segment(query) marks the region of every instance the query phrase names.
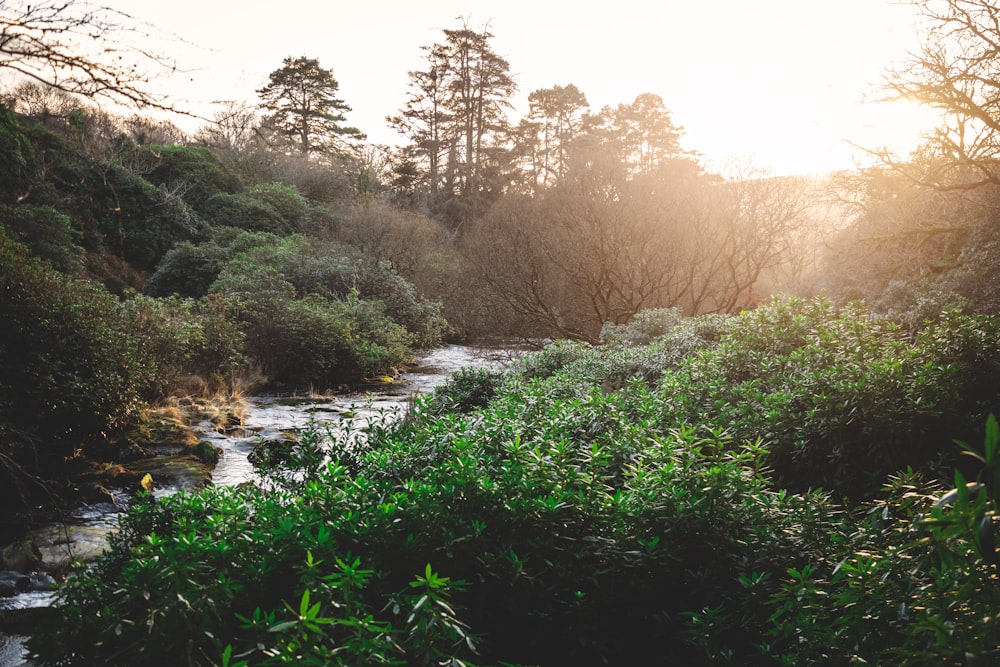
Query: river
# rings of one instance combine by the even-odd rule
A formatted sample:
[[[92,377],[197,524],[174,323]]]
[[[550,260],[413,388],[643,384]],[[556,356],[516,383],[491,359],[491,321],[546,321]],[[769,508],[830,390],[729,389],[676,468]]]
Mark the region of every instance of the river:
[[[516,352],[501,348],[486,348],[451,345],[433,351],[420,358],[417,364],[390,384],[364,393],[333,396],[287,396],[261,395],[246,398],[246,413],[241,426],[220,432],[207,422],[200,427],[200,438],[210,442],[223,452],[212,474],[213,485],[233,485],[255,480],[255,472],[247,457],[258,443],[316,422],[338,428],[351,427],[356,429],[375,419],[396,419],[404,410],[412,395],[429,392],[446,381],[452,373],[462,368],[504,367]],[[52,563],[64,558],[89,558],[100,552],[123,504],[108,503],[77,508],[64,523],[41,527],[30,536],[42,550],[44,562]],[[0,617],[6,626],[8,617],[19,612],[49,605],[53,594],[35,591],[0,599]],[[6,633],[0,628],[0,667],[26,665],[24,654],[25,636]],[[158,495],[175,493],[178,489],[168,487],[155,490]]]

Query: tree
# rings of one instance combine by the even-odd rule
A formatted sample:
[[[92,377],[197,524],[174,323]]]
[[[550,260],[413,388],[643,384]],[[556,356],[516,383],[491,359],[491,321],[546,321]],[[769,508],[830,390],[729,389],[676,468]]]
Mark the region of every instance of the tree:
[[[652,93],[639,94],[632,104],[620,104],[615,108],[605,106],[598,115],[584,118],[584,131],[588,136],[587,141],[581,142],[581,148],[586,149],[601,146],[610,151],[634,174],[649,174],[666,162],[686,155],[679,144],[684,129],[676,126],[661,97]]]
[[[885,164],[903,173],[920,184],[942,189],[968,190],[986,185],[1000,185],[997,161],[1000,143],[1000,7],[993,0],[913,0],[929,24],[921,48],[899,67],[886,73],[885,88],[888,98],[913,100],[941,111],[941,126],[933,133],[918,160],[908,161],[885,149],[867,149]]]
[[[409,140],[401,166],[407,170],[417,169],[433,215],[444,218],[456,228],[483,211],[500,190],[500,173],[506,163],[508,126],[506,115],[516,85],[509,72],[509,63],[493,51],[490,41],[493,35],[486,30],[476,31],[463,24],[461,29],[443,30],[445,41],[425,48],[429,68],[421,72],[410,72],[411,95],[400,115],[386,119]],[[412,189],[413,179],[411,175],[405,181],[405,186]]]
[[[529,96],[529,112],[527,118],[520,124],[517,139],[519,145],[517,150],[523,162],[523,167],[533,188],[546,188],[564,174],[567,168],[570,146],[583,126],[583,115],[589,106],[585,96],[574,84],[533,91]]]
[[[151,28],[138,23],[128,14],[109,8],[71,0],[42,0],[37,2],[11,1],[0,2],[0,68],[10,70],[26,78],[65,92],[93,98],[101,97],[134,106],[175,110],[161,98],[145,90],[145,86],[157,73],[176,71],[176,63],[143,47],[142,43]]]
[[[257,91],[261,99],[261,107],[268,115],[264,121],[285,144],[304,155],[332,152],[341,152],[353,141],[362,141],[366,136],[357,128],[346,126],[344,112],[352,110],[345,102],[336,96],[339,86],[331,71],[320,66],[318,60],[304,57],[294,58],[288,57],[283,60],[283,66],[270,74],[268,84]]]
[[[195,136],[196,140],[217,151],[239,151],[251,149],[259,138],[259,117],[256,108],[245,102],[231,100],[221,102],[222,108],[214,114],[211,123],[199,129]]]
[[[472,227],[462,245],[485,292],[516,318],[519,329],[531,328],[531,334],[597,341],[603,323],[623,324],[640,310],[675,306],[688,314],[735,312],[755,304],[759,298],[754,289],[764,272],[784,260],[786,245],[808,203],[794,183],[752,174],[730,181],[701,173],[696,164],[682,159],[664,163],[650,174],[636,176],[613,154],[591,153],[589,161],[576,162],[559,184],[539,195],[505,199]]]

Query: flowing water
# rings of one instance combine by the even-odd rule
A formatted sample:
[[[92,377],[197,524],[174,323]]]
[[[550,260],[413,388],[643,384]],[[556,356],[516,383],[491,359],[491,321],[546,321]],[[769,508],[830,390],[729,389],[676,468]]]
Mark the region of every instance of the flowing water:
[[[255,478],[253,467],[247,457],[261,440],[274,439],[313,423],[339,428],[361,429],[372,420],[395,419],[404,411],[411,395],[429,392],[442,383],[454,372],[465,367],[500,367],[509,362],[509,351],[453,345],[438,349],[421,358],[418,365],[384,388],[358,394],[326,397],[302,396],[258,396],[247,399],[247,414],[241,426],[225,432],[217,432],[207,423],[200,437],[211,442],[223,452],[213,472],[213,483],[217,485],[235,485]]]
[[[200,438],[211,442],[223,452],[212,474],[213,484],[226,486],[254,480],[255,472],[247,457],[261,441],[276,438],[312,423],[318,423],[336,429],[346,427],[358,429],[374,419],[394,419],[401,415],[414,394],[429,392],[446,381],[452,373],[462,368],[497,368],[505,366],[516,352],[500,348],[494,349],[452,345],[435,350],[420,359],[418,364],[393,382],[368,392],[341,396],[254,396],[246,399],[247,411],[241,426],[220,433],[208,422],[201,426]],[[109,503],[78,509],[67,523],[43,527],[32,533],[31,537],[39,547],[46,562],[52,563],[71,558],[91,558],[100,552],[121,507]],[[0,599],[0,616],[51,604],[52,593],[32,592]],[[24,665],[24,637],[0,631],[0,667]],[[165,488],[154,492],[160,495],[172,493],[177,489]]]

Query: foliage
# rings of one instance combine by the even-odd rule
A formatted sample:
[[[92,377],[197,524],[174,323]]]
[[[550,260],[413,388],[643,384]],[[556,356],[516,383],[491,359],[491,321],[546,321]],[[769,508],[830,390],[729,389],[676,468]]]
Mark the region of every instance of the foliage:
[[[229,378],[248,364],[243,352],[245,337],[224,301],[218,298],[209,298],[198,301],[178,298],[158,299],[142,296],[137,296],[123,303],[120,307],[134,337],[138,355],[144,359],[149,377],[143,389],[143,398],[149,401],[159,401],[182,392],[184,382],[191,378],[199,378],[216,391],[226,391],[231,388]]]
[[[454,413],[459,414],[485,407],[502,386],[507,374],[501,371],[485,368],[462,368],[457,371],[443,384],[435,388],[427,403],[427,409],[438,414]]]
[[[495,52],[490,41],[493,37],[485,25],[481,31],[472,30],[464,20],[461,29],[443,29],[443,41],[424,48],[427,70],[410,72],[410,93],[406,105],[399,115],[387,120],[411,142],[403,151],[404,160],[396,169],[396,182],[417,207],[456,230],[464,223],[481,215],[498,196],[503,186],[504,146],[508,122],[504,114],[517,87],[508,62]]]
[[[913,472],[892,478],[885,490],[885,498],[860,510],[841,526],[837,548],[822,559],[786,573],[780,590],[772,598],[774,629],[769,633],[784,664],[809,665],[829,664],[992,665],[1000,655],[1000,628],[994,612],[1000,602],[996,581],[997,552],[998,446],[1000,439],[995,418],[988,417],[983,451],[964,446],[982,465],[977,482],[967,482],[961,473],[955,474],[955,487],[945,494]]]
[[[156,665],[184,656],[193,664],[288,664],[430,664],[447,660],[488,664],[639,664],[670,646],[670,661],[685,664],[958,664],[963,658],[988,664],[1000,642],[993,618],[998,429],[991,419],[977,483],[956,474],[956,490],[943,496],[917,472],[897,473],[876,502],[837,506],[821,491],[787,491],[823,484],[839,495],[865,495],[884,466],[914,461],[927,476],[943,467],[939,433],[962,432],[996,403],[997,323],[952,311],[913,337],[854,306],[840,311],[825,301],[785,300],[736,317],[679,319],[670,311],[645,314],[632,325],[608,328],[610,342],[598,347],[563,341],[520,360],[508,372],[464,371],[431,396],[416,398],[405,420],[370,422],[362,434],[319,423],[304,431],[256,488],[221,489],[139,503],[95,570],[71,580],[60,593],[63,618],[31,642],[44,660],[93,663],[125,650]],[[323,330],[321,301],[303,300],[310,329]],[[275,291],[294,292],[271,273]]]
[[[91,664],[123,650],[146,664],[165,664],[183,654],[193,664],[246,660],[253,664],[438,664],[502,663],[594,665],[644,660],[668,643],[677,661],[702,662],[727,655],[750,659],[760,654],[754,643],[767,626],[767,611],[750,603],[770,590],[769,580],[819,546],[827,515],[821,495],[805,499],[767,490],[763,478],[747,473],[752,454],[737,449],[724,433],[692,430],[666,431],[629,424],[627,399],[595,393],[584,400],[553,400],[542,388],[465,417],[426,414],[418,401],[416,422],[370,430],[368,449],[350,450],[343,435],[308,432],[302,436],[337,457],[310,478],[287,478],[288,469],[275,471],[267,492],[247,487],[141,502],[131,510],[95,571],[74,577],[60,592],[61,620],[40,632],[31,645],[44,659]]]
[[[304,155],[343,150],[345,141],[364,139],[364,134],[356,128],[345,126],[344,112],[350,111],[350,107],[336,96],[339,86],[331,71],[320,66],[318,60],[304,57],[294,58],[288,57],[283,60],[282,67],[271,72],[267,86],[257,91],[262,101],[261,108],[269,114],[264,123],[273,129],[284,144]]]
[[[19,195],[23,194],[36,167],[33,147],[19,127],[17,117],[11,110],[4,105],[0,105],[0,154],[3,158],[0,162],[0,195],[5,203],[13,203]]]
[[[150,379],[150,370],[136,348],[136,336],[116,299],[99,286],[56,273],[52,268],[32,257],[0,229],[0,302],[4,323],[0,345],[0,426],[7,448],[17,442],[38,444],[30,457],[42,465],[60,459],[126,425],[140,403],[141,391]]]
[[[227,264],[212,289],[221,293],[234,310],[234,314],[246,327],[248,352],[274,383],[298,386],[318,385],[326,389],[375,373],[384,373],[406,360],[414,339],[404,327],[392,319],[381,300],[361,300],[355,290],[340,298],[327,292],[312,291],[300,292],[281,272],[282,265],[268,260],[268,256],[281,258],[289,249],[288,244],[275,247],[259,247],[249,253],[240,254]]]
[[[136,163],[143,178],[151,183],[168,191],[180,193],[188,204],[201,215],[205,215],[208,200],[214,195],[221,193],[233,194],[242,190],[243,185],[238,177],[223,166],[218,156],[207,148],[199,146],[169,145],[147,145],[135,147],[132,159]]]
[[[992,352],[1000,342],[1000,330],[993,319],[950,312],[938,324],[930,324],[914,338],[888,320],[870,316],[857,304],[841,311],[825,300],[804,301],[791,299],[755,309],[733,320],[718,346],[687,359],[661,382],[662,416],[669,421],[727,424],[740,439],[761,439],[769,444],[768,460],[781,483],[795,490],[819,486],[855,497],[875,492],[886,475],[911,465],[922,470],[948,457],[942,445],[955,436],[965,438],[1000,401],[991,381],[998,369]]]
[[[0,206],[0,225],[5,226],[9,235],[30,248],[33,254],[47,261],[58,271],[69,274],[78,273],[82,267],[83,250],[78,244],[79,233],[72,226],[72,221],[67,216],[51,206],[41,206],[24,205],[20,206]]]
[[[143,293],[156,297],[165,297],[173,295],[196,298],[206,295],[211,284],[215,281],[225,264],[232,257],[230,250],[213,239],[196,245],[188,241],[182,241],[176,244],[166,253],[153,274],[146,283]]]
[[[164,187],[157,187],[119,166],[111,165],[103,178],[107,185],[93,194],[98,228],[113,250],[122,258],[148,269],[153,269],[170,249],[180,241],[196,241],[204,239],[208,231],[205,224],[182,197]]]
[[[318,242],[307,237],[296,235],[269,246],[259,246],[228,264],[221,280],[245,270],[256,271],[258,264],[279,275],[294,289],[293,293],[298,297],[315,294],[344,301],[354,298],[364,301],[381,301],[387,316],[411,333],[413,345],[420,347],[430,347],[438,342],[446,326],[438,313],[438,307],[421,296],[413,286],[386,265],[372,263],[356,256],[349,248],[330,243]]]

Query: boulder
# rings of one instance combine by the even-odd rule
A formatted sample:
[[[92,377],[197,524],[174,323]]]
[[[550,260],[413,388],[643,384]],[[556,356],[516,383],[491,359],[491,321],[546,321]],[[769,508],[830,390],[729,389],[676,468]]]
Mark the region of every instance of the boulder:
[[[29,576],[20,572],[10,571],[0,571],[0,597],[12,597],[18,594],[27,592],[32,589],[31,580]]]

